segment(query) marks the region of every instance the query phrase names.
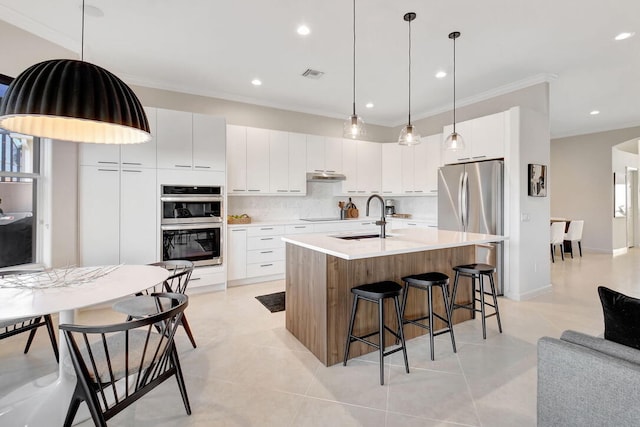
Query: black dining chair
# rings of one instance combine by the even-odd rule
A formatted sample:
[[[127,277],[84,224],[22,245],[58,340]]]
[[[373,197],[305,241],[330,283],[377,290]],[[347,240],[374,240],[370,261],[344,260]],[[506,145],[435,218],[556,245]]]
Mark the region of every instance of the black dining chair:
[[[4,320],[0,320],[0,340],[24,333],[29,332],[24,351],[24,354],[28,353],[36,334],[37,330],[41,327],[46,327],[48,332],[49,337],[56,360],[59,362],[59,357],[58,346],[56,338],[56,332],[53,325],[51,314],[46,314],[41,316],[17,318]],[[41,270],[5,270],[0,272],[0,278],[11,278],[21,275],[39,272]]]
[[[194,266],[191,261],[183,260],[173,260],[149,264],[162,267],[170,271],[170,275],[164,282],[137,294],[133,297],[114,303],[112,307],[114,310],[127,315],[127,320],[143,317],[155,312],[155,302],[153,298],[148,295],[154,292],[167,292],[185,294]],[[182,315],[181,322],[193,347],[196,348],[196,343],[186,317]]]
[[[96,426],[107,426],[107,421],[171,377],[176,378],[186,412],[190,416],[191,410],[184,379],[174,341],[174,335],[189,301],[185,294],[167,293],[158,293],[151,296],[156,306],[156,313],[143,318],[110,325],[89,326],[69,324],[60,325],[70,352],[72,366],[65,363],[65,368],[77,376],[77,383],[64,422],[64,427],[71,426],[81,403],[85,402]]]

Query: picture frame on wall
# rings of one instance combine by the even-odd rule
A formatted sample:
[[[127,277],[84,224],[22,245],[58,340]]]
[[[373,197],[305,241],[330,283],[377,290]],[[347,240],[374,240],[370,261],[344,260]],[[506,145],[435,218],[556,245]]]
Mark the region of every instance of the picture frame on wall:
[[[539,164],[529,164],[528,167],[529,182],[528,195],[534,197],[547,197],[547,166]]]

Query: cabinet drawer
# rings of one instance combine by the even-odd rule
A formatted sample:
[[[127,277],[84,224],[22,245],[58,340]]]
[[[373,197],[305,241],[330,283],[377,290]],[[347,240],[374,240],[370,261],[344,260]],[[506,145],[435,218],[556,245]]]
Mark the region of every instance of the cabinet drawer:
[[[306,225],[303,224],[299,225],[287,225],[285,228],[285,234],[294,234],[313,233],[314,229],[313,225],[309,224]]]
[[[247,264],[247,277],[255,277],[272,275],[279,274],[283,274],[285,270],[285,261],[274,261],[270,262],[251,264]]]
[[[282,225],[275,226],[248,227],[248,236],[265,236],[282,235],[285,231],[285,227]]]
[[[269,249],[249,250],[247,253],[247,263],[251,264],[254,263],[265,263],[273,261],[285,261],[285,248],[276,248],[274,249]]]
[[[272,249],[283,248],[286,246],[282,240],[282,236],[278,235],[276,236],[261,236],[249,237],[247,240],[247,249],[249,250]]]

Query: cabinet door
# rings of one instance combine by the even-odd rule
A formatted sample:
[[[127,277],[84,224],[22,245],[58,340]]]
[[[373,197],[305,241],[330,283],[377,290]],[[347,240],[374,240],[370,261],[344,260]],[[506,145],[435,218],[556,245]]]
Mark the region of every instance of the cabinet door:
[[[193,160],[192,155],[192,113],[186,112],[162,109],[157,109],[157,166],[158,168],[181,169],[192,169]]]
[[[146,264],[158,261],[159,255],[157,245],[157,241],[159,234],[157,204],[156,171],[152,169],[128,168],[123,165],[120,178],[120,263],[131,264]]]
[[[382,193],[385,195],[401,194],[402,190],[402,146],[396,143],[386,143],[381,146],[382,154]]]
[[[504,157],[504,150],[506,134],[505,127],[505,111],[487,116],[481,117],[472,121],[472,128],[473,142],[471,155],[473,160],[478,160],[500,158]]]
[[[119,264],[119,214],[120,210],[119,203],[119,169],[115,167],[103,167],[81,166],[79,172],[79,238],[80,262],[81,266],[115,265]]]
[[[305,160],[307,157],[307,153],[306,134],[289,133],[289,148],[288,169],[289,175],[288,179],[289,183],[289,192],[298,195],[306,195],[306,167]]]
[[[465,142],[465,149],[457,151],[443,150],[442,153],[443,164],[453,164],[463,162],[471,161],[473,141],[474,141],[473,132],[472,120],[468,121],[462,122],[456,124],[456,131],[461,135]],[[444,141],[451,133],[453,129],[452,125],[444,126],[442,137]]]
[[[157,108],[144,107],[148,120],[152,137],[151,141],[141,144],[125,144],[121,145],[120,159],[123,166],[141,168],[156,168],[156,154],[157,146],[156,142],[157,128],[156,124],[157,116]]]
[[[289,136],[287,132],[277,131],[269,131],[269,168],[270,172],[269,177],[269,192],[276,194],[289,194]]]
[[[421,144],[416,147],[416,161],[420,161],[420,164],[424,166],[420,168],[416,165],[415,178],[416,186],[415,190],[425,194],[437,195],[438,181],[438,169],[440,165],[441,148],[442,134],[437,134],[424,137]]]
[[[415,152],[415,146],[401,146],[402,166],[402,171],[401,175],[402,183],[402,192],[409,195],[413,194],[415,185],[415,162],[414,158]]]
[[[355,194],[357,191],[357,141],[353,140],[347,140],[345,139],[342,144],[343,173],[346,175],[346,180],[342,182],[342,192],[348,194]]]
[[[337,138],[327,137],[325,140],[324,159],[325,165],[325,169],[327,172],[340,173],[344,173],[346,165],[344,165],[342,152],[344,140],[341,138]]]
[[[358,141],[357,146],[357,192],[369,194],[381,192],[381,144],[372,142]]]
[[[243,126],[227,125],[227,178],[228,194],[242,194],[246,193],[246,183],[247,165],[246,160],[247,156],[246,135],[246,128]]]
[[[112,144],[79,144],[79,165],[96,166],[111,166],[118,167],[120,160],[120,145]]]
[[[224,117],[213,116],[193,113],[193,166],[195,170],[208,170],[225,171],[225,163],[226,130]]]
[[[247,192],[251,194],[268,193],[269,191],[269,135],[268,130],[264,129],[253,128],[247,127],[246,174]]]
[[[227,280],[233,280],[242,279],[247,277],[247,228],[228,228],[228,243],[227,247],[228,253],[227,258]]]
[[[314,135],[306,135],[306,168],[308,172],[321,172],[325,170],[325,137]]]

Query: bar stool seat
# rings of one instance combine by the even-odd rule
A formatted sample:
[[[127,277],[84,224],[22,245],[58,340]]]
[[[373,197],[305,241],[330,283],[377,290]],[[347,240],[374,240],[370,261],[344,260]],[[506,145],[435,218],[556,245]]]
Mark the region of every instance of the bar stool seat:
[[[466,309],[472,311],[474,319],[476,312],[480,312],[482,317],[483,338],[486,339],[486,318],[496,316],[499,330],[502,333],[501,323],[495,286],[493,278],[493,274],[497,269],[493,266],[488,264],[474,263],[475,264],[459,265],[452,268],[456,272],[451,301],[451,313],[456,309]],[[467,304],[459,304],[455,303],[458,284],[458,280],[460,276],[471,277],[472,301]],[[488,275],[490,284],[491,292],[485,291],[483,277]],[[488,305],[494,309],[494,313],[486,314],[485,306]],[[485,301],[485,295],[491,295],[493,300],[493,304]],[[480,309],[476,309],[476,302],[480,302]],[[479,283],[479,288],[476,290],[476,279]],[[475,297],[477,292],[480,297]]]
[[[405,284],[401,313],[402,312],[403,325],[409,323],[428,330],[429,331],[431,360],[434,361],[434,337],[446,333],[450,333],[454,353],[456,353],[456,348],[455,341],[451,319],[451,308],[448,299],[448,290],[449,278],[446,274],[438,272],[429,272],[403,277],[402,279]],[[407,319],[405,313],[408,294],[410,288],[413,288],[427,291],[428,314],[425,316],[413,319]],[[445,311],[445,317],[438,314],[433,311],[433,287],[440,287],[442,292]],[[434,316],[446,323],[446,328],[435,332],[433,327],[434,323]],[[428,318],[428,325],[420,322]]]
[[[348,358],[351,343],[355,341],[360,341],[379,350],[380,376],[380,384],[384,385],[384,365],[383,361],[384,357],[401,350],[403,351],[406,371],[409,374],[409,369],[405,342],[402,327],[399,327],[397,332],[385,325],[384,320],[384,300],[388,298],[393,298],[398,324],[402,325],[402,317],[400,308],[399,297],[402,291],[402,287],[394,281],[383,281],[357,286],[351,289],[354,297],[344,355],[343,365],[346,366]],[[353,335],[353,330],[358,304],[360,299],[374,303],[378,305],[378,330],[362,336]],[[384,335],[385,329],[398,339],[401,346],[386,352],[385,351],[385,340]],[[365,339],[377,334],[379,337],[378,344]]]

